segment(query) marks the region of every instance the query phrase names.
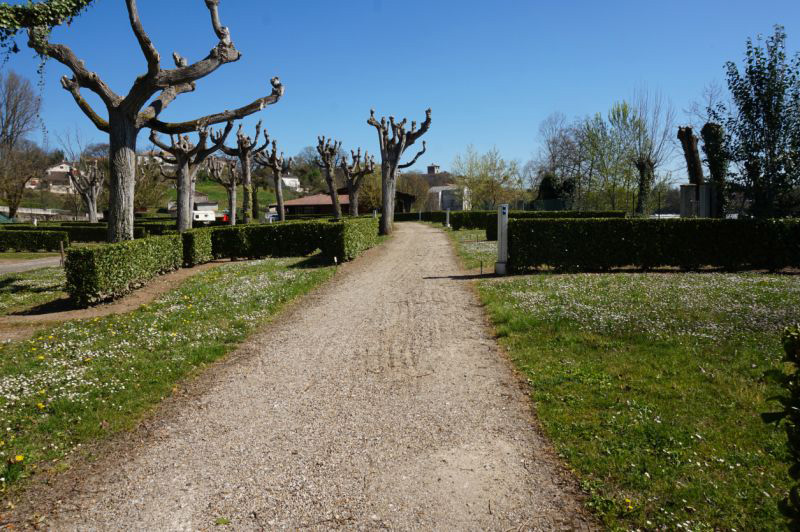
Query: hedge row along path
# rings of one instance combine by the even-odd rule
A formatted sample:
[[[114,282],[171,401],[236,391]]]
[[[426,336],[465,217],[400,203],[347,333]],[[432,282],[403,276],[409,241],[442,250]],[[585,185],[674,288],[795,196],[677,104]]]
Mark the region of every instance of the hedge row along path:
[[[79,464],[49,481],[34,481],[14,513],[41,514],[45,529],[201,530],[228,523],[234,530],[332,527],[418,529],[591,528],[581,509],[574,480],[562,471],[548,445],[538,433],[524,386],[500,353],[469,283],[455,277],[462,275],[446,236],[439,230],[416,223],[397,225],[393,239],[340,268],[336,278],[297,302],[225,359],[163,403],[159,410],[135,432],[90,451],[96,460]]]
[[[130,312],[166,293],[175,288],[177,284],[190,277],[228,261],[218,260],[190,268],[185,268],[157,277],[144,286],[115,301],[87,308],[75,309],[67,297],[18,314],[0,316],[0,340],[17,341],[31,337],[38,330],[64,321],[86,319]],[[60,258],[56,257],[56,267]]]

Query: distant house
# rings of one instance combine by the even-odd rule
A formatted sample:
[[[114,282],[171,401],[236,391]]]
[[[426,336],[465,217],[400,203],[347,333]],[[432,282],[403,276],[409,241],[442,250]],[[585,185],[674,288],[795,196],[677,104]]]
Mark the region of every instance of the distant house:
[[[284,207],[287,215],[334,215],[333,203],[329,194],[317,194],[300,198],[284,201]],[[412,206],[416,198],[415,196],[400,192],[396,192],[395,212],[410,212]],[[345,189],[340,189],[337,191],[342,212],[346,214],[349,210],[349,197]],[[363,205],[359,205],[359,214],[366,214],[370,212]],[[269,207],[273,209],[277,208],[277,204],[273,204]]]
[[[430,211],[438,211],[450,209],[455,211],[468,210],[471,208],[468,188],[459,188],[457,185],[446,185],[442,186],[434,186],[429,189],[426,205],[426,209]]]
[[[27,186],[30,188],[42,188],[57,194],[71,194],[76,193],[69,178],[69,174],[73,167],[68,163],[64,162],[47,169],[44,176],[40,179],[32,179]]]
[[[210,201],[208,196],[204,194],[195,193],[193,197],[193,210],[200,211],[217,211],[219,207],[217,202]],[[177,201],[170,201],[167,206],[168,211],[172,213],[177,212]]]
[[[302,189],[299,178],[289,175],[288,175],[281,178],[282,186],[297,192],[302,192]]]

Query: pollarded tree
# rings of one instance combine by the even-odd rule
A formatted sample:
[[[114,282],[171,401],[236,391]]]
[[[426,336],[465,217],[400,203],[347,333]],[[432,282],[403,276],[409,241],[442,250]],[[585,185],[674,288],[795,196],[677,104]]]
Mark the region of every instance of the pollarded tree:
[[[271,140],[272,147],[269,153],[265,152],[257,155],[255,159],[256,163],[271,170],[273,174],[274,185],[278,207],[279,221],[285,221],[285,213],[282,186],[282,175],[290,173],[292,165],[292,158],[285,159],[282,151],[278,154],[276,140]],[[265,130],[265,140],[269,141],[269,137]]]
[[[219,41],[205,58],[191,64],[176,52],[173,56],[176,68],[162,69],[160,54],[143,28],[139,15],[136,0],[125,0],[131,28],[147,63],[147,71],[136,78],[126,96],[122,96],[113,91],[97,73],[90,71],[68,46],[49,42],[49,35],[51,28],[76,15],[90,2],[86,0],[59,1],[23,6],[1,6],[0,15],[7,24],[0,36],[7,44],[7,39],[21,29],[27,29],[29,46],[41,56],[57,60],[72,71],[72,78],[62,77],[62,86],[71,93],[79,107],[98,129],[109,134],[110,188],[109,209],[109,241],[133,239],[134,192],[136,171],[136,141],[140,130],[145,127],[166,134],[179,134],[197,131],[201,127],[243,118],[277,102],[283,94],[283,88],[278,78],[273,78],[271,93],[242,107],[183,122],[164,122],[159,119],[160,115],[178,95],[195,90],[196,81],[210,74],[224,64],[236,61],[242,56],[232,41],[228,28],[222,25],[218,12],[219,0],[205,0],[213,29]],[[101,117],[81,94],[81,89],[87,89],[99,96],[107,110],[107,118]]]
[[[82,168],[71,168],[69,174],[69,178],[72,185],[81,197],[88,213],[90,223],[98,223],[97,208],[97,201],[106,178],[106,174],[105,169],[101,168],[98,161],[94,160],[80,165]]]
[[[407,119],[397,123],[392,115],[387,123],[385,116],[381,118],[380,122],[375,119],[374,110],[370,110],[370,117],[367,122],[377,129],[381,154],[382,200],[382,214],[380,222],[380,234],[385,235],[392,234],[393,224],[397,170],[407,168],[413,165],[426,150],[426,145],[424,141],[422,149],[409,163],[403,164],[399,162],[405,150],[429,130],[431,122],[431,109],[428,109],[419,130],[416,129],[417,123],[412,121],[410,132],[405,130]]]
[[[372,173],[375,167],[374,158],[365,151],[362,165],[361,147],[356,152],[351,151],[351,157],[352,161],[349,165],[346,157],[342,157],[340,164],[340,168],[345,179],[348,191],[349,201],[349,210],[351,216],[358,216],[359,204],[359,193],[364,177]]]
[[[677,137],[681,143],[687,166],[688,177],[691,184],[698,185],[704,184],[702,165],[698,149],[698,139],[690,125],[685,127],[679,127]]]
[[[317,150],[318,156],[317,164],[324,172],[329,194],[333,204],[335,217],[338,221],[342,218],[341,209],[335,182],[335,171],[339,157],[338,158],[341,147],[341,141],[336,141],[332,139],[327,139],[323,136],[318,138]]]
[[[188,135],[180,136],[170,136],[170,145],[163,143],[158,139],[157,132],[151,129],[150,141],[156,146],[162,150],[161,158],[163,162],[173,167],[174,171],[171,175],[163,174],[168,178],[177,180],[177,226],[180,233],[192,228],[192,218],[194,190],[197,171],[208,157],[218,150],[224,143],[233,126],[233,122],[228,122],[224,130],[215,133],[206,127],[200,130],[197,145],[193,144]],[[207,142],[210,137],[212,144],[207,147]]]
[[[207,162],[207,166],[210,179],[222,185],[225,189],[228,195],[229,215],[229,225],[236,225],[237,196],[236,198],[237,187],[240,182],[240,174],[237,168],[237,162],[233,159],[210,158]]]
[[[243,223],[250,223],[253,212],[253,196],[254,192],[252,182],[252,168],[255,156],[263,152],[267,148],[268,142],[257,148],[258,138],[261,131],[261,120],[256,124],[256,131],[254,139],[252,139],[243,133],[243,127],[240,123],[237,133],[237,146],[235,149],[222,145],[221,149],[226,155],[239,158],[240,168],[242,173],[241,180],[243,187]],[[256,220],[259,218],[256,212]]]

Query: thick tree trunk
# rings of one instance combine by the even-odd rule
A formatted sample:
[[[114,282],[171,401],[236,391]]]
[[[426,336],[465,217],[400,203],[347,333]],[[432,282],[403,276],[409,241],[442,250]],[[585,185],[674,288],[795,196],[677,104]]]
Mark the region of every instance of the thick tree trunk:
[[[192,185],[193,177],[190,172],[189,164],[186,162],[178,169],[177,178],[177,226],[180,233],[191,229],[193,220],[193,187]]]
[[[236,225],[236,207],[237,197],[236,199],[237,188],[235,184],[228,186],[227,192],[228,190],[229,210],[229,225]]]
[[[253,210],[253,202],[252,169],[252,153],[248,150],[240,159],[242,167],[243,203],[243,223],[250,223]]]
[[[258,198],[258,191],[259,187],[257,183],[253,188],[252,214],[254,222],[259,222],[260,218],[259,219],[259,214],[260,208]]]
[[[357,188],[352,184],[348,184],[349,210],[350,216],[358,216],[358,198],[359,192]]]
[[[282,190],[282,180],[279,174],[274,176],[274,181],[277,203],[277,208],[279,216],[279,220],[282,222],[285,221],[285,217],[284,202]]]
[[[636,215],[643,215],[649,198],[650,186],[649,165],[644,161],[636,161],[636,167],[639,173],[638,192],[635,210]]]
[[[110,143],[109,154],[110,168],[109,191],[108,242],[116,242],[133,239],[134,215],[134,194],[136,167],[136,138],[139,133],[132,120],[116,112],[111,112],[109,123],[110,130],[109,139]]]
[[[90,223],[98,223],[97,208],[97,189],[93,186],[90,191],[84,197]]]
[[[19,206],[18,202],[17,204],[10,204],[9,207],[9,218],[13,219],[16,216]]]
[[[687,170],[690,184],[699,185],[704,183],[702,164],[698,149],[698,138],[694,135],[691,127],[681,127],[678,131],[678,138],[682,145],[683,150],[687,166]]]
[[[341,211],[341,207],[339,201],[338,195],[335,184],[335,180],[331,170],[330,175],[326,171],[326,180],[331,198],[334,210],[334,215],[336,220],[341,220],[342,216]]]
[[[387,163],[382,163],[382,213],[379,226],[379,235],[391,235],[393,228],[393,224],[395,197],[395,175],[396,169]]]

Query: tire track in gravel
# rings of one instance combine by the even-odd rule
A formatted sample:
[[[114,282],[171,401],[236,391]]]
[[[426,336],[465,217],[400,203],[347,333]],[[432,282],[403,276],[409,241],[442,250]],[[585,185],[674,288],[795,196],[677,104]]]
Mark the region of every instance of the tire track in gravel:
[[[102,459],[77,465],[48,484],[36,485],[35,503],[22,498],[17,512],[39,512],[44,527],[61,530],[212,530],[217,519],[228,520],[235,530],[300,528],[493,529],[557,529],[593,528],[582,512],[574,480],[565,475],[549,446],[537,432],[526,392],[488,330],[482,310],[468,282],[456,278],[461,272],[445,234],[421,223],[398,224],[393,239],[342,269],[335,279],[299,303],[190,385],[185,396],[168,399],[151,421],[107,449]]]

